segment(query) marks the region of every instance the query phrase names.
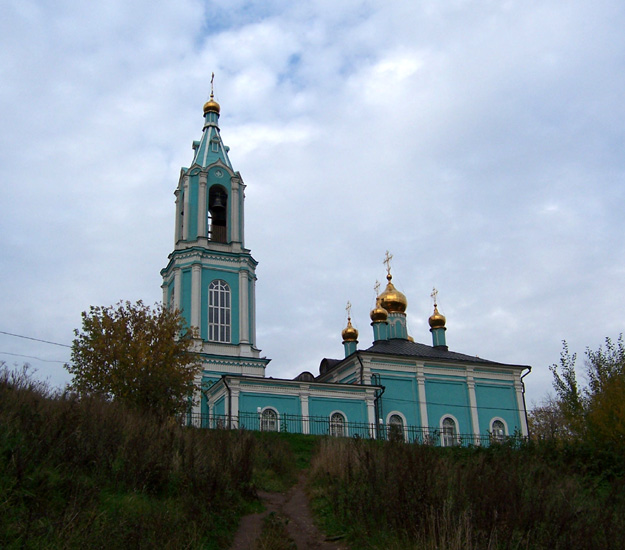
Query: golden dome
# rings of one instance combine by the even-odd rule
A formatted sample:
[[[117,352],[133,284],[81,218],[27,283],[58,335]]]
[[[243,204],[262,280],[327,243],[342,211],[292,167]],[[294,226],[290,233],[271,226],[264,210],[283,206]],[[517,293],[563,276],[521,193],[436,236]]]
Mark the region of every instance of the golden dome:
[[[388,319],[388,314],[387,310],[381,307],[380,302],[379,296],[376,300],[376,306],[370,313],[370,317],[373,322],[384,322]]]
[[[379,297],[381,307],[388,311],[390,313],[405,313],[407,306],[407,300],[404,294],[398,291],[391,282],[392,277],[390,273],[387,276],[388,283],[385,290]]]
[[[437,308],[436,303],[434,306],[434,311],[433,315],[429,319],[429,324],[432,329],[445,328],[446,318],[441,314],[440,314]]]
[[[409,334],[407,338],[409,342],[413,342],[414,344],[414,338],[411,336]]]
[[[350,317],[348,317],[348,321],[347,326],[342,332],[342,337],[344,342],[351,341],[357,341],[358,335],[358,331],[352,326]]]
[[[213,93],[211,93],[209,101],[205,103],[203,107],[203,111],[205,115],[209,112],[214,112],[218,114],[220,113],[220,105],[214,99]]]

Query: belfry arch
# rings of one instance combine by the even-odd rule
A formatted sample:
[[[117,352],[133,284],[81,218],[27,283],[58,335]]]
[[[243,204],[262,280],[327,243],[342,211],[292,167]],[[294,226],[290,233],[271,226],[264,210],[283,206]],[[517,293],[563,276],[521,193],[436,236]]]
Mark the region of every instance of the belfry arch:
[[[208,237],[209,241],[224,243],[228,243],[228,229],[227,224],[228,214],[228,195],[226,189],[220,185],[212,185],[209,191],[208,204]]]

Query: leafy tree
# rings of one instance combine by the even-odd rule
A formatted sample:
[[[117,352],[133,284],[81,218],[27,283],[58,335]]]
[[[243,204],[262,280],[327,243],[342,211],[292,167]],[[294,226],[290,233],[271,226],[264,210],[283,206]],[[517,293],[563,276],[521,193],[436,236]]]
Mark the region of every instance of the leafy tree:
[[[587,348],[585,354],[585,374],[589,384],[581,388],[577,381],[575,368],[576,354],[570,355],[565,341],[559,365],[554,365],[550,368],[554,376],[554,387],[557,393],[559,407],[573,433],[599,443],[608,443],[625,449],[625,344],[622,333],[616,342],[606,337],[605,347],[600,347],[596,352]]]
[[[555,390],[558,398],[558,405],[562,414],[568,423],[568,427],[574,435],[582,435],[585,427],[585,397],[577,381],[575,366],[577,358],[577,354],[570,354],[567,342],[563,340],[563,349],[560,355],[560,363],[558,372],[558,365],[552,365],[550,369],[554,377],[553,384]]]
[[[531,437],[536,440],[570,439],[573,435],[569,426],[569,422],[565,417],[560,406],[560,402],[551,395],[540,404],[528,412],[528,426]]]
[[[134,304],[127,301],[108,307],[91,307],[88,312],[82,312],[82,331],[76,330],[71,353],[71,364],[64,365],[73,377],[70,388],[81,394],[96,394],[108,399],[120,400],[137,408],[163,415],[174,415],[186,411],[195,386],[194,380],[201,367],[196,355],[190,352],[191,336],[179,311],[166,308],[159,304],[152,309],[141,301]]]

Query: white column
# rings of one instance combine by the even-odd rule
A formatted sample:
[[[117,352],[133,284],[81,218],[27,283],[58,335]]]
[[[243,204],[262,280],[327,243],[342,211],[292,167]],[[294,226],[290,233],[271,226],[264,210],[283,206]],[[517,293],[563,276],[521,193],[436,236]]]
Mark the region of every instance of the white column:
[[[250,343],[252,346],[256,346],[256,325],[255,320],[256,316],[255,299],[255,284],[256,280],[255,277],[251,277],[250,294],[250,309],[251,307],[250,316]]]
[[[300,390],[300,401],[302,420],[302,428],[304,434],[310,434],[309,419],[309,395],[308,388],[303,388],[305,389]]]
[[[375,439],[376,430],[376,426],[377,420],[375,416],[374,396],[369,394],[365,398],[367,409],[367,415],[368,421],[370,428],[370,436]]]
[[[231,409],[230,409],[232,417],[231,428],[238,428],[239,404],[239,396],[240,390],[238,385],[232,384],[231,391],[231,399],[232,397]]]
[[[239,201],[240,221],[240,238],[241,246],[243,247],[245,246],[245,242],[244,213],[245,185],[241,179],[240,181],[240,197]]]
[[[248,272],[241,270],[239,273],[239,337],[240,343],[249,343],[250,340],[249,335],[249,293]]]
[[[164,308],[168,308],[169,306],[167,299],[168,289],[168,285],[164,283],[163,283],[162,287],[163,293],[162,301],[163,305]]]
[[[201,385],[201,374],[196,377],[194,381],[196,389],[193,396],[192,416],[192,425],[197,427],[201,427],[201,405],[202,393],[200,389]]]
[[[421,423],[421,427],[428,428],[429,424],[427,408],[426,393],[425,386],[424,365],[421,363],[416,366],[417,375],[418,393],[420,411]]]
[[[515,386],[516,397],[519,414],[519,424],[521,428],[521,432],[522,436],[527,437],[528,433],[523,396],[523,387],[522,383],[518,374],[515,374],[515,381],[514,388]]]
[[[207,237],[208,233],[207,226],[207,217],[208,213],[207,208],[207,174],[202,172],[199,176],[198,205],[198,235],[201,237]]]
[[[176,198],[175,205],[175,233],[174,231],[175,237],[175,245],[179,241],[181,237],[180,228],[180,212],[181,208],[180,193],[179,189],[176,189],[175,194]]]
[[[181,270],[178,268],[174,270],[174,307],[177,309],[181,309],[181,287],[182,283]]]
[[[472,425],[472,430],[475,437],[475,444],[479,446],[480,440],[479,436],[480,434],[478,413],[475,389],[475,384],[472,367],[466,367],[467,375],[467,385],[468,391]]]
[[[199,332],[200,327],[201,305],[201,266],[197,264],[192,265],[191,296],[191,326],[196,327]]]
[[[189,225],[190,203],[189,180],[188,176],[185,176],[183,186],[184,193],[184,197],[183,226],[183,233],[182,237],[185,241],[189,239]]]
[[[236,178],[231,178],[231,185],[232,195],[230,203],[231,234],[231,240],[234,242],[240,242],[239,213],[239,205],[240,207],[239,196],[240,191],[239,188],[240,181]]]

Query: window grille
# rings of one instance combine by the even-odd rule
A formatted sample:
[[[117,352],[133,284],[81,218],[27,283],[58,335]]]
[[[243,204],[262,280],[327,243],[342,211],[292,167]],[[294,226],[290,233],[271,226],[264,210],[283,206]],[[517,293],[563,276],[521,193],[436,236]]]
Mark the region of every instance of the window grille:
[[[208,322],[209,334],[208,341],[228,343],[231,343],[231,293],[230,288],[226,282],[222,280],[214,280],[209,287],[209,317]]]

